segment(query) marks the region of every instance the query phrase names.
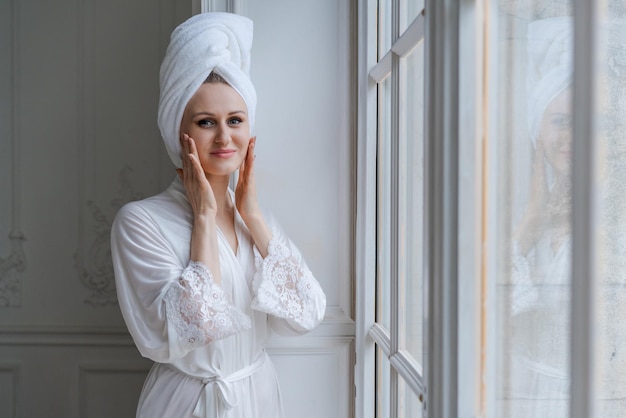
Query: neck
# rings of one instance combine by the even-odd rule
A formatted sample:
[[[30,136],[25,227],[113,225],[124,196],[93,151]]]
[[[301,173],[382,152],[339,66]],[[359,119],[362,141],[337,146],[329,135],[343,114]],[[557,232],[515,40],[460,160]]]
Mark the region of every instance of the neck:
[[[207,175],[207,179],[210,184],[217,203],[218,213],[222,213],[229,208],[231,203],[227,193],[228,193],[229,176],[215,176]]]

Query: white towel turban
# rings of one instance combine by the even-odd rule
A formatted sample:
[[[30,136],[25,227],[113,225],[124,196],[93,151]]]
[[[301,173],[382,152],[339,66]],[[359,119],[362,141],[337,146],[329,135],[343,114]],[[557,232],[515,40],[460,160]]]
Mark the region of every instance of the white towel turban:
[[[557,17],[534,21],[529,24],[527,36],[528,66],[527,70],[528,120],[531,139],[534,145],[538,136],[543,115],[547,107],[556,96],[571,85],[573,72],[573,22],[571,17]]]
[[[245,17],[229,13],[201,13],[190,18],[175,29],[170,38],[170,42],[160,69],[160,96],[158,114],[158,123],[168,154],[176,167],[182,167],[180,142],[180,126],[186,105],[211,72],[215,72],[227,81],[243,98],[247,106],[249,124],[252,132],[255,119],[256,93],[249,77],[250,57],[253,35],[253,22]]]

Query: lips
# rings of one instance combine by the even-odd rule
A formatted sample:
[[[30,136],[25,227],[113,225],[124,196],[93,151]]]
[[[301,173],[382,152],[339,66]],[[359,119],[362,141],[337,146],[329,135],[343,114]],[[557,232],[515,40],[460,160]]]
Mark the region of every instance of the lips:
[[[228,158],[232,156],[236,153],[236,151],[231,149],[226,149],[222,150],[218,150],[211,152],[211,155],[218,158]]]

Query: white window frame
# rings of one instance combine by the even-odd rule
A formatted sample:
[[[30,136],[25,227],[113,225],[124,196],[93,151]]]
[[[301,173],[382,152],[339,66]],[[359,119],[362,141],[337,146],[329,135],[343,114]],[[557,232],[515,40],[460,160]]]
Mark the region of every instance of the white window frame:
[[[391,296],[392,300],[391,333],[375,322],[376,276],[376,206],[377,114],[377,84],[392,74],[392,108],[398,105],[400,93],[399,66],[400,58],[408,55],[424,36],[424,14],[419,15],[400,35],[399,1],[394,1],[392,24],[392,47],[382,59],[377,62],[378,46],[377,20],[377,1],[373,0],[359,1],[358,16],[358,75],[359,89],[357,163],[356,266],[356,357],[355,378],[356,394],[355,417],[373,418],[375,414],[375,367],[376,345],[380,348],[389,359],[392,373],[397,373],[418,396],[422,396],[424,389],[421,366],[414,361],[408,352],[398,348],[398,321],[397,308],[399,297],[397,290],[397,274],[392,273]],[[392,110],[392,158],[395,173],[392,172],[392,234],[392,265],[397,265],[393,258],[397,251],[397,217],[397,212],[394,208],[398,198],[397,146],[401,120],[397,111]],[[391,396],[397,400],[397,388],[391,380]]]
[[[482,248],[492,255],[495,230],[479,231],[493,214],[496,178],[487,165],[497,153],[495,141],[489,141],[490,133],[494,133],[494,120],[485,120],[482,111],[495,102],[496,92],[485,79],[496,67],[497,56],[487,56],[488,50],[495,51],[495,42],[489,31],[489,16],[498,4],[493,0],[458,2],[451,0],[427,0],[425,22],[426,160],[425,267],[425,353],[424,364],[426,416],[442,418],[493,416],[494,380],[495,337],[494,333],[495,291],[486,278],[494,277],[493,259],[480,267],[478,260],[483,260]],[[572,324],[572,389],[570,410],[572,418],[596,417],[596,351],[597,287],[595,234],[597,230],[596,145],[595,137],[599,6],[596,2],[574,2],[575,27],[574,116],[573,231]],[[375,285],[376,223],[376,81],[381,81],[390,72],[392,55],[376,63],[376,1],[366,0],[359,3],[359,83],[356,272],[357,314],[356,417],[374,418],[374,339],[383,347],[387,340],[380,328],[374,325]],[[485,324],[480,323],[480,305],[484,310]],[[484,191],[484,182],[493,186]],[[462,279],[469,273],[473,280]]]
[[[424,25],[413,24],[393,44],[392,53],[385,55],[377,64],[376,1],[368,0],[359,3],[359,89],[356,272],[357,324],[356,341],[357,361],[355,378],[356,388],[356,417],[374,418],[375,364],[375,340],[383,350],[396,348],[374,320],[376,237],[376,82],[382,81],[393,68],[394,55],[406,54],[406,39],[419,33],[425,36],[425,133],[424,296],[424,359],[424,377],[416,376],[424,395],[424,417],[471,417],[480,416],[484,389],[479,377],[486,369],[481,362],[480,344],[481,340],[480,301],[486,291],[481,280],[461,280],[469,271],[475,279],[484,277],[481,246],[483,156],[484,139],[482,119],[483,98],[483,2],[426,1]],[[463,199],[464,211],[459,211],[459,199]]]
[[[425,163],[426,210],[424,223],[427,228],[425,243],[426,312],[425,316],[426,344],[424,361],[427,390],[427,417],[449,418],[480,416],[484,389],[480,378],[484,371],[481,354],[481,301],[484,297],[483,278],[485,274],[482,258],[483,190],[484,162],[482,158],[486,139],[483,133],[484,79],[483,44],[483,17],[484,3],[480,0],[461,2],[450,0],[426,0],[426,7],[426,140]]]
[[[599,83],[598,61],[600,45],[599,30],[601,14],[601,2],[593,1],[574,1],[574,63],[573,86],[573,139],[572,146],[573,160],[572,183],[572,292],[571,315],[571,375],[570,418],[599,418],[597,407],[597,367],[595,355],[598,351],[598,330],[596,324],[599,318],[597,310],[598,286],[598,276],[596,265],[599,258],[597,241],[597,235],[600,230],[598,216],[599,199],[597,166],[598,144],[596,126]]]

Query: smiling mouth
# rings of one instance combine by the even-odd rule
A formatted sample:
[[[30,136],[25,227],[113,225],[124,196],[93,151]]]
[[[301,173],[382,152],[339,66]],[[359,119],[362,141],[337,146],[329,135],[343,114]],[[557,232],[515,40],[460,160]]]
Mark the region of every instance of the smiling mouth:
[[[218,150],[220,151],[215,151],[210,154],[213,155],[213,156],[221,158],[226,158],[231,156],[235,154],[235,150]]]

